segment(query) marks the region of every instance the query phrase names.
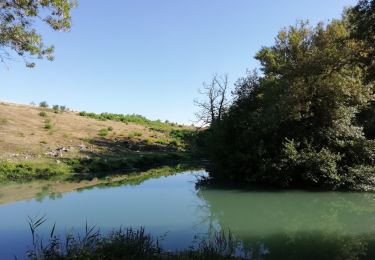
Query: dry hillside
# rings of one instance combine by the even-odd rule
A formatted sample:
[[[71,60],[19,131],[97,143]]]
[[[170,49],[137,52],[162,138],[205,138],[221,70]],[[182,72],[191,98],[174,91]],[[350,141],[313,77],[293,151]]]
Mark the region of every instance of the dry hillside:
[[[169,136],[169,131],[162,131],[145,126],[132,123],[125,124],[125,123],[108,120],[104,121],[80,116],[77,112],[67,111],[63,112],[34,106],[0,102],[0,159],[16,161],[29,160],[42,160],[47,158],[87,156],[92,153],[105,153],[115,155],[151,150],[163,150],[171,147],[171,143],[176,144],[176,140]],[[181,129],[181,127],[176,126],[175,129]],[[107,133],[100,135],[101,131]]]

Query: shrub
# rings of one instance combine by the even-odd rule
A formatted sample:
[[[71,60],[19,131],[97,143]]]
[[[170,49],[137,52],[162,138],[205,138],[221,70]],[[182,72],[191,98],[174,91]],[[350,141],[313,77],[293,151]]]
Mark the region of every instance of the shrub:
[[[42,179],[47,179],[51,177],[67,173],[68,169],[66,166],[62,165],[57,166],[57,165],[40,164],[22,163],[0,162],[0,180],[21,180]]]
[[[39,106],[43,108],[48,108],[49,106],[47,102],[45,101],[43,101],[39,103]]]
[[[80,111],[78,115],[92,118],[103,121],[106,120],[118,121],[126,124],[129,123],[133,123],[158,129],[167,129],[172,126],[176,126],[175,125],[168,122],[163,122],[160,120],[151,120],[141,115],[133,114],[127,114],[125,115],[121,114],[103,113],[99,114],[93,113],[89,113],[84,111]]]
[[[109,130],[107,131],[112,131],[113,130],[113,126],[112,128],[111,126],[107,128]]]
[[[108,135],[108,128],[102,128],[104,129],[100,129],[98,135],[103,137]]]
[[[164,145],[165,145],[168,143],[164,140],[157,140],[156,143]]]
[[[0,125],[6,125],[8,122],[8,120],[4,118],[0,118]]]
[[[52,106],[53,110],[57,111],[58,109],[59,111],[59,105],[54,105]]]
[[[140,132],[135,131],[131,131],[128,135],[129,138],[138,137],[142,136],[142,133]]]
[[[60,106],[59,109],[63,112],[67,110],[66,106]]]
[[[41,111],[39,114],[39,116],[43,117],[47,117],[47,113],[45,111]]]
[[[53,126],[50,119],[47,119],[43,122],[45,123],[44,128],[47,129],[52,129]]]
[[[53,127],[54,126],[50,123],[45,123],[44,128],[47,129],[52,129]]]

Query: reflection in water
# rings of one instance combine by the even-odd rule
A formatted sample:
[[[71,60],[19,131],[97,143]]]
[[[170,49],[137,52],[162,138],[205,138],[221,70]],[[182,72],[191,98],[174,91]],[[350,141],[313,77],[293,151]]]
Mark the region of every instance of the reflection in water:
[[[314,192],[292,191],[256,191],[228,190],[209,188],[201,188],[196,194],[206,202],[205,208],[208,209],[209,214],[204,220],[210,222],[209,226],[220,226],[220,228],[228,229],[251,250],[257,250],[256,245],[264,245],[269,252],[264,258],[269,259],[375,259],[375,194],[371,193]]]
[[[200,237],[215,235],[215,231],[228,230],[239,240],[238,255],[255,258],[278,259],[375,259],[375,193],[282,191],[263,191],[231,189],[221,189],[208,186],[195,188],[196,174],[206,174],[201,171],[195,171],[153,179],[145,180],[137,185],[128,185],[118,182],[67,193],[51,193],[51,189],[46,186],[33,200],[26,200],[0,205],[0,259],[9,259],[15,254],[20,259],[30,243],[30,233],[26,217],[47,214],[48,221],[40,231],[48,236],[51,227],[55,221],[57,225],[56,233],[64,234],[72,229],[74,234],[84,229],[85,221],[92,225],[97,225],[104,233],[121,226],[143,227],[154,236],[164,236],[162,244],[168,250],[185,249]]]

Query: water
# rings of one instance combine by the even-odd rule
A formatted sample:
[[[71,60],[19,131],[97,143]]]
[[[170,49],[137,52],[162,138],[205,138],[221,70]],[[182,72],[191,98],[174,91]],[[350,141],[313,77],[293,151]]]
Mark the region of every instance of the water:
[[[375,259],[375,193],[280,191],[255,191],[232,189],[206,188],[195,189],[196,175],[206,173],[199,171],[182,173],[177,175],[148,180],[136,186],[126,185],[117,187],[95,188],[67,193],[57,197],[33,199],[0,205],[0,259],[12,259],[14,254],[20,259],[24,259],[24,253],[31,244],[31,236],[27,221],[29,216],[40,216],[47,213],[47,221],[40,229],[40,234],[46,234],[56,221],[58,233],[64,234],[71,231],[75,233],[83,230],[86,221],[90,224],[99,226],[104,233],[118,227],[137,227],[144,226],[146,230],[154,235],[163,237],[162,246],[171,250],[185,248],[192,244],[196,235],[204,235],[220,229],[230,230],[235,237],[243,242],[245,248],[255,255],[261,255],[267,259]]]

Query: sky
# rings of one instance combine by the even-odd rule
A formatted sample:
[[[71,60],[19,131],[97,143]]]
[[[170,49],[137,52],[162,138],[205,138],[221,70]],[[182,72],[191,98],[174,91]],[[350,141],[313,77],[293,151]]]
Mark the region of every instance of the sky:
[[[261,47],[272,45],[277,32],[284,27],[295,24],[299,20],[309,20],[313,25],[320,21],[328,22],[331,18],[340,18],[343,8],[353,5],[358,1],[352,0],[105,0],[79,0],[79,6],[72,11],[73,25],[69,33],[55,32],[42,25],[37,25],[37,30],[43,35],[45,42],[55,46],[55,60],[52,62],[41,60],[34,69],[26,68],[21,58],[5,64],[0,64],[0,100],[28,104],[45,100],[50,104],[64,105],[76,111],[103,112],[130,114],[140,114],[152,119],[158,119],[190,124],[195,120],[194,114],[197,109],[194,105],[194,99],[201,98],[198,91],[204,81],[209,81],[214,73],[229,75],[231,85],[239,78],[246,75],[246,71],[260,67],[253,57]]]

